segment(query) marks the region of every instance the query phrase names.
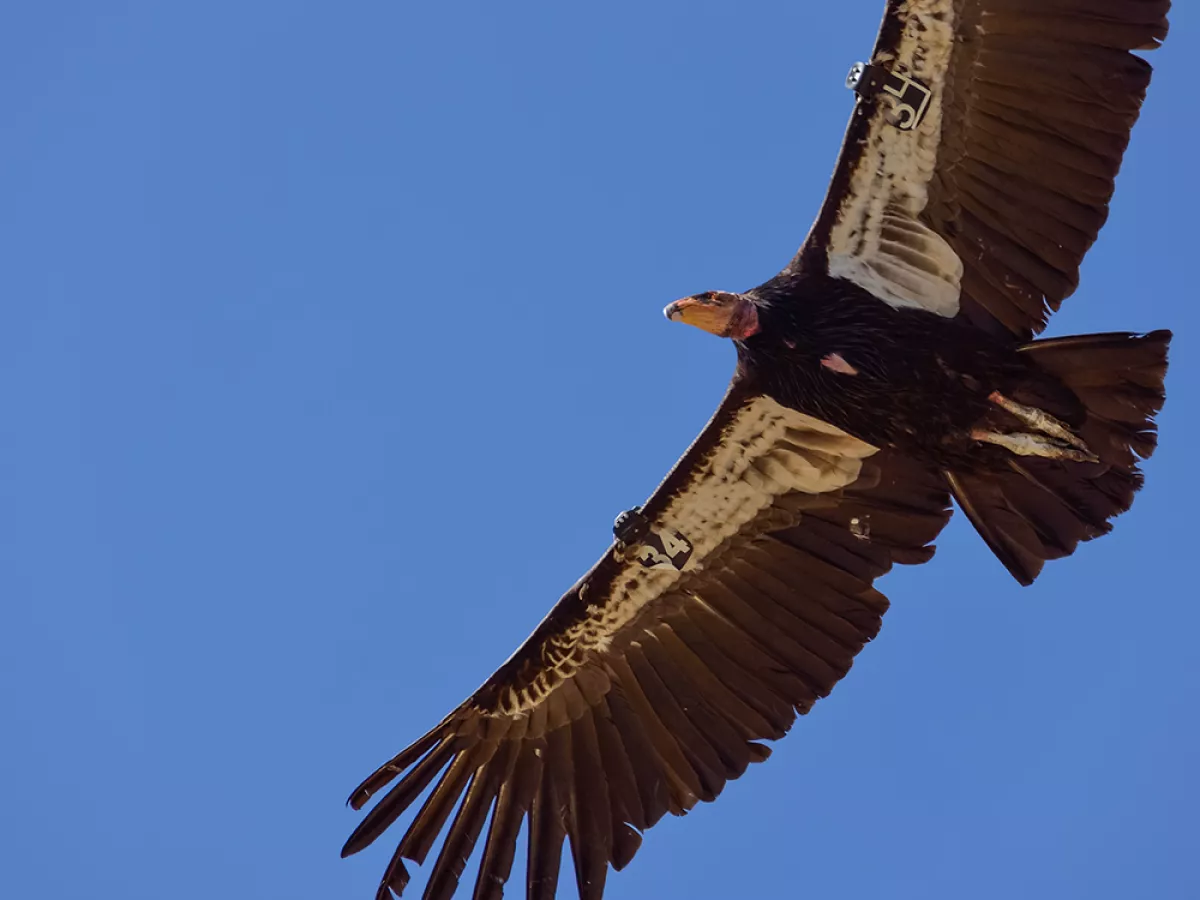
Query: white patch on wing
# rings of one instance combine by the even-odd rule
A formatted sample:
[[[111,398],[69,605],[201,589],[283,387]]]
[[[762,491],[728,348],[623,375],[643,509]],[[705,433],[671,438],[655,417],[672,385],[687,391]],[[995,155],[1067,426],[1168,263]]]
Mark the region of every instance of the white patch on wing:
[[[894,52],[878,52],[871,64],[916,79],[933,92],[923,118],[914,130],[902,130],[893,123],[895,113],[886,97],[878,102],[860,158],[854,168],[829,237],[829,274],[852,281],[893,306],[918,308],[951,318],[958,313],[962,262],[944,239],[917,219],[927,203],[927,189],[936,165],[943,118],[942,100],[955,39],[954,0],[906,0],[895,13],[904,23],[903,32]]]
[[[963,263],[942,237],[916,219],[893,210],[888,210],[860,232],[862,239],[854,252],[839,254],[831,251],[828,270],[831,275],[850,280],[892,306],[923,309],[946,317],[954,317],[959,309]]]
[[[613,636],[647,605],[671,589],[681,577],[703,568],[711,553],[770,506],[776,498],[789,492],[827,493],[849,485],[859,477],[863,461],[878,449],[827,423],[787,408],[766,397],[758,397],[739,409],[708,456],[696,464],[691,481],[650,524],[653,532],[678,532],[693,548],[681,571],[670,565],[647,567],[631,552],[603,605],[589,605],[587,618],[569,627],[543,648],[541,669],[526,688],[504,691],[498,710],[480,712],[513,716],[524,714],[542,702],[562,681],[578,672],[588,650],[606,650]]]
[[[742,408],[726,428],[714,450],[699,464],[689,487],[673,499],[653,523],[653,528],[673,530],[689,539],[694,549],[682,572],[670,567],[646,568],[634,561],[613,584],[613,591],[603,608],[593,607],[587,622],[591,648],[604,649],[613,633],[631,620],[647,603],[666,592],[682,575],[702,569],[711,553],[771,505],[778,496],[794,491],[820,495],[843,487],[858,479],[863,460],[878,449],[824,422],[785,407],[767,397],[759,397]]]

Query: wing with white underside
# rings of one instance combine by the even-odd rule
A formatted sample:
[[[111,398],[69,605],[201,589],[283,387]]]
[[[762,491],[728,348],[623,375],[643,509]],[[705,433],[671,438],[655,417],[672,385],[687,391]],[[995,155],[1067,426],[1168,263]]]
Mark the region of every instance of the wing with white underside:
[[[1049,314],[1077,287],[1080,263],[1104,223],[1116,176],[1150,78],[1151,67],[1131,50],[1155,48],[1165,38],[1170,0],[890,0],[869,66],[857,74],[858,99],[825,203],[807,240],[789,270],[818,268],[856,283],[889,304],[964,318],[991,332],[1027,339],[1044,327]]]
[[[854,163],[847,171],[828,235],[828,273],[854,282],[893,306],[921,308],[950,318],[958,313],[962,262],[947,242],[920,219],[928,199],[928,185],[936,169],[944,114],[943,98],[954,45],[957,10],[955,0],[909,0],[890,4],[880,39],[859,87],[865,97],[856,109],[852,129],[861,134]]]
[[[876,634],[888,602],[871,584],[895,562],[922,563],[933,553],[928,545],[948,518],[948,498],[942,478],[735,384],[717,414],[643,508],[646,528],[629,546],[616,544],[561,601],[525,644],[474,695],[422,738],[368,778],[350,798],[355,809],[398,777],[347,842],[345,853],[356,852],[382,834],[429,786],[437,784],[409,826],[381,883],[380,898],[408,884],[404,858],[422,863],[440,833],[447,834],[426,889],[426,897],[450,897],[485,824],[488,828],[475,897],[498,897],[509,875],[522,822],[529,826],[528,897],[554,897],[563,841],[570,842],[581,897],[600,897],[609,865],[619,869],[631,859],[645,830],[666,813],[682,814],[770,753],[758,740],[778,738],[846,673],[857,651]]]

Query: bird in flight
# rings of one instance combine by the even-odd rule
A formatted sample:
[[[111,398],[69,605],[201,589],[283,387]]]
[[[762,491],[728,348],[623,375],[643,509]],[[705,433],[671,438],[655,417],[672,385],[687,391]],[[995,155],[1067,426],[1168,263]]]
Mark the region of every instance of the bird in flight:
[[[608,871],[628,865],[652,824],[714,798],[755,761],[846,674],[859,650],[876,635],[889,601],[872,585],[894,565],[926,563],[954,502],[1017,582],[1030,585],[1046,563],[1109,531],[1143,482],[1137,463],[1154,452],[1170,332],[1114,333],[1036,340],[1048,318],[1077,287],[1080,263],[1104,223],[1118,168],[1150,79],[1151,67],[1133,51],[1155,49],[1166,37],[1169,0],[889,0],[873,54],[849,73],[856,105],[828,193],[802,248],[780,273],[746,292],[708,291],[669,304],[666,316],[734,341],[738,363],[724,399],[710,421],[648,501],[617,518],[614,542],[505,664],[441,722],[370,775],[349,797],[355,810],[388,787],[345,843],[344,856],[369,846],[425,795],[385,871],[376,897],[400,895],[411,878],[404,860],[423,863],[444,832],[424,897],[451,897],[481,836],[484,840],[473,897],[501,897],[526,827],[525,894],[531,900],[555,897],[566,841],[580,898],[602,898]]]

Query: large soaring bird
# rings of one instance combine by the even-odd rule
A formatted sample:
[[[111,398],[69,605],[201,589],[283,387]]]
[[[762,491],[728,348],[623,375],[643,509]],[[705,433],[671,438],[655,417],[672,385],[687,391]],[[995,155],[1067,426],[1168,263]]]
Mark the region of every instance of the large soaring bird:
[[[432,785],[383,875],[378,897],[401,892],[409,880],[404,859],[423,863],[441,832],[447,832],[424,896],[449,897],[486,825],[475,898],[499,898],[511,871],[523,822],[528,830],[526,894],[530,899],[555,896],[564,841],[569,842],[580,897],[601,898],[608,869],[628,864],[649,828],[666,813],[681,815],[770,754],[760,741],[778,739],[846,674],[858,650],[876,635],[888,603],[872,584],[895,563],[925,563],[955,501],[1004,565],[1023,585],[1034,581],[1044,563],[1107,531],[1142,483],[1136,463],[1155,449],[1154,415],[1161,408],[1169,332],[1032,339],[1077,284],[1079,264],[1104,222],[1115,176],[1149,81],[1150,65],[1130,51],[1155,48],[1166,36],[1169,0],[890,0],[872,57],[850,73],[858,99],[827,198],[801,250],[780,274],[746,293],[708,292],[670,304],[666,315],[734,340],[739,361],[727,394],[709,424],[646,503],[618,518],[614,543],[499,670],[443,721],[368,777],[349,799],[356,810],[394,781],[351,836],[342,852],[356,853],[380,836]]]

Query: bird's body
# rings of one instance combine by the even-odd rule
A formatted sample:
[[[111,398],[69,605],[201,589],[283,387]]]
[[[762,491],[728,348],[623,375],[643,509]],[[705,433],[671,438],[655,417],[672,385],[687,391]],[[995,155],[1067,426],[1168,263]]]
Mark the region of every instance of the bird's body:
[[[894,309],[851,282],[818,273],[778,278],[747,293],[759,309],[760,331],[738,343],[739,360],[750,379],[781,404],[829,422],[872,445],[893,447],[938,468],[998,463],[996,447],[982,446],[968,435],[996,409],[988,400],[990,392],[1012,393],[1017,386],[1048,382],[1017,350],[1015,342],[998,339],[964,323],[916,309]],[[834,355],[847,365],[841,371],[823,362]]]
[[[668,813],[681,815],[770,754],[760,741],[778,739],[847,673],[856,655],[877,633],[889,603],[874,582],[894,565],[927,563],[954,501],[1013,578],[1030,585],[1047,563],[1108,532],[1143,484],[1138,462],[1154,453],[1170,332],[1114,333],[1036,340],[1052,312],[1077,288],[1081,261],[1102,227],[1124,150],[1151,77],[1148,63],[1132,51],[1153,49],[1167,36],[1167,0],[890,0],[873,54],[846,82],[859,95],[829,192],[801,249],[777,276],[744,293],[708,291],[669,304],[666,316],[734,340],[739,360],[725,397],[710,421],[648,500],[619,519],[613,545],[561,599],[518,651],[444,720],[369,776],[349,798],[356,810],[388,787],[346,842],[344,856],[369,846],[432,786],[383,873],[377,900],[402,892],[410,879],[405,859],[421,863],[446,832],[424,896],[448,898],[488,824],[474,897],[495,900],[505,891],[522,829],[528,834],[526,897],[547,900],[556,893],[564,844],[569,844],[580,898],[600,899],[608,871],[628,865],[648,829]]]

